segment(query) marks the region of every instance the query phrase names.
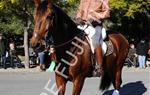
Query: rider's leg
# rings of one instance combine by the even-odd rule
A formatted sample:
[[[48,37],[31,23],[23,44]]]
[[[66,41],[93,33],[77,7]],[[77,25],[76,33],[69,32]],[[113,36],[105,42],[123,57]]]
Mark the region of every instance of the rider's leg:
[[[103,56],[102,46],[101,45],[103,41],[102,40],[102,34],[101,33],[102,27],[100,26],[92,27],[94,26],[88,26],[85,30],[85,32],[88,36],[90,41],[92,52],[95,53],[95,56],[97,63],[96,67],[99,71],[101,75],[102,73],[103,69],[102,71]]]
[[[96,69],[97,68],[99,73],[102,74],[103,72],[102,64],[103,62],[103,57],[102,44],[103,41],[102,36],[102,31],[101,33],[102,27],[100,26],[96,26],[95,29],[96,32],[95,33],[92,37],[94,48],[95,46],[95,50],[94,50],[97,63]]]
[[[100,26],[96,26],[95,28],[96,32],[94,36],[92,37],[96,38],[95,41],[96,42],[95,45],[96,43],[95,53],[97,64],[99,69],[98,69],[101,75],[103,72],[102,64],[103,62],[103,55],[102,44],[103,40],[102,35],[102,27]]]

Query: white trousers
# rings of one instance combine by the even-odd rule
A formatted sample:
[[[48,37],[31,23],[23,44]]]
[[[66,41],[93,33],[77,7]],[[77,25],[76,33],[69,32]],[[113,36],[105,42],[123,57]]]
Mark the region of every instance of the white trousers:
[[[102,46],[103,54],[105,54],[107,49],[107,47],[106,43],[102,40],[106,38],[106,33],[105,29],[101,26],[96,26],[96,27],[84,25],[83,26],[79,25],[78,28],[82,30],[84,30],[84,32],[88,35],[89,41],[91,48],[91,49],[94,54],[94,49],[99,45],[101,45]]]

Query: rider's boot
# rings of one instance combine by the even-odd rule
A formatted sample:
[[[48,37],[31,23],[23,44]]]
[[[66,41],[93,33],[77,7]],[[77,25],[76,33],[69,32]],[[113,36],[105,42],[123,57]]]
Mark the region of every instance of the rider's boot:
[[[95,53],[96,63],[95,70],[96,70],[94,75],[92,76],[95,76],[100,77],[103,73],[103,65],[102,67],[103,59],[103,54],[101,45],[97,46],[95,49]]]

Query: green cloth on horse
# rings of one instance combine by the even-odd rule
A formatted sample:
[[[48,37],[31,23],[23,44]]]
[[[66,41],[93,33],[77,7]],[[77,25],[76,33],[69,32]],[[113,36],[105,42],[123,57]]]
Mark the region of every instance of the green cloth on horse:
[[[53,72],[56,64],[55,65],[55,61],[52,61],[48,69],[50,72]]]

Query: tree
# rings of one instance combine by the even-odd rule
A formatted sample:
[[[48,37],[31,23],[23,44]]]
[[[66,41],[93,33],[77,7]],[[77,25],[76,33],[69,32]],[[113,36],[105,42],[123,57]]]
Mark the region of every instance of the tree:
[[[16,30],[19,29],[21,29],[17,31],[19,31],[23,30],[24,34],[24,42],[25,58],[25,67],[28,68],[29,66],[29,59],[28,42],[28,33],[31,27],[31,23],[33,22],[33,15],[32,15],[34,7],[33,6],[33,1],[29,0],[2,0],[0,1],[0,5],[1,13],[3,13],[5,15],[10,14],[6,17],[0,20],[4,23],[0,23],[3,24],[1,28],[5,31],[11,32],[15,32],[16,34]],[[9,25],[9,21],[11,22]],[[12,20],[15,19],[14,21]],[[12,24],[12,28],[11,26]],[[11,28],[8,28],[9,27]]]
[[[21,20],[16,17],[16,15],[14,15],[14,14],[9,8],[8,10],[8,6],[10,6],[11,2],[1,1],[0,4],[0,15],[1,13],[0,18],[0,28],[1,32],[9,33],[13,33],[20,34],[22,33],[22,24]]]
[[[149,28],[150,24],[150,1],[148,0],[118,0],[120,1],[116,0],[110,0],[111,14],[111,20],[115,25],[118,30],[123,31],[125,31],[123,32],[127,34],[132,38],[143,38],[143,37],[148,35],[150,36],[149,30],[150,30]]]

